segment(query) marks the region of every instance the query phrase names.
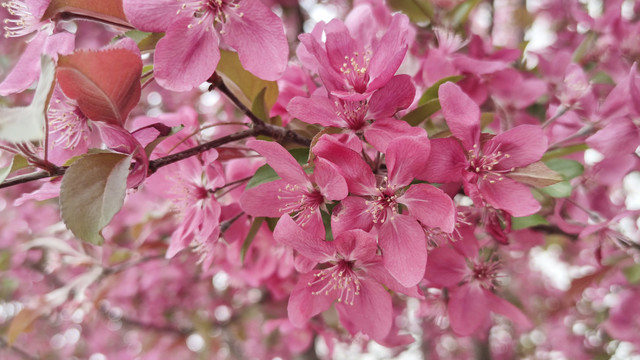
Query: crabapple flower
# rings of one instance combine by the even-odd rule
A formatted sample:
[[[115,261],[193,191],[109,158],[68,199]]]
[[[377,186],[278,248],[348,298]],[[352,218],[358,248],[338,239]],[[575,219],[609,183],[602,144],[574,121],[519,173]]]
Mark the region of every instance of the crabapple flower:
[[[225,184],[223,169],[217,161],[218,152],[213,148],[199,157],[191,157],[161,169],[148,179],[146,183],[151,190],[159,195],[169,199],[172,203],[176,216],[181,219],[180,224],[172,234],[166,257],[171,258],[192,243],[196,243],[196,251],[201,252],[201,259],[207,259],[212,248],[220,233],[220,217],[222,209],[214,196],[214,191]],[[195,141],[184,134],[190,127],[191,120],[188,113],[182,114],[187,127],[177,134],[162,142],[154,152],[157,155],[166,155],[170,152],[185,149],[192,145]]]
[[[54,32],[54,22],[50,20],[41,21],[40,19],[49,5],[50,0],[11,0],[2,2],[2,6],[15,18],[5,19],[5,37],[19,37],[30,36],[24,52],[12,70],[0,84],[0,95],[4,96],[24,91],[39,77],[41,70],[40,54],[45,54],[56,60],[59,54],[68,54],[73,51],[75,35],[65,31]]]
[[[208,79],[215,70],[220,59],[219,43],[225,43],[237,51],[243,67],[257,76],[266,80],[277,80],[283,73],[287,65],[288,57],[288,46],[282,22],[279,17],[259,1],[249,0],[201,0],[195,1],[179,0],[124,0],[123,5],[127,17],[135,27],[144,31],[165,32],[166,34],[158,43],[155,51],[154,75],[158,83],[166,89],[177,91],[187,91],[199,85]]]
[[[480,133],[480,108],[456,84],[448,82],[442,85],[439,90],[439,96],[444,116],[454,137],[432,140],[433,148],[422,178],[431,182],[443,183],[450,182],[462,182],[466,193],[479,207],[486,203],[496,208],[504,210],[517,217],[526,216],[536,213],[541,207],[526,186],[508,177],[517,168],[526,166],[540,159],[547,148],[547,140],[540,127],[532,125],[521,125],[495,136]]]
[[[86,153],[89,147],[90,143],[92,128],[89,120],[86,116],[80,109],[76,101],[66,97],[58,85],[56,85],[53,91],[47,114],[49,135],[49,160],[57,164],[62,164],[72,157]]]
[[[499,284],[498,280],[500,267],[499,261],[494,258],[484,258],[477,255],[478,249],[475,239],[471,241],[461,240],[461,244],[455,243],[455,248],[444,247],[436,248],[430,252],[425,277],[429,281],[430,285],[447,288],[449,296],[447,306],[447,310],[451,327],[456,334],[466,336],[474,334],[490,321],[490,312],[498,313],[509,318],[515,323],[524,327],[530,327],[531,323],[525,315],[514,305],[492,293]]]
[[[292,214],[297,223],[311,233],[321,238],[325,238],[325,230],[320,211],[328,201],[341,200],[347,196],[347,184],[334,165],[323,159],[316,159],[313,175],[307,175],[304,170],[297,162],[281,145],[271,142],[254,140],[247,143],[248,146],[266,157],[268,163],[282,179],[257,186],[257,187],[245,190],[240,199],[240,205],[247,214],[254,216],[264,216],[277,218],[284,214]]]
[[[430,149],[429,140],[426,136],[418,137],[400,137],[390,142],[386,153],[387,175],[377,180],[368,164],[354,151],[324,136],[314,147],[314,154],[336,164],[341,170],[347,182],[351,195],[341,202],[332,215],[332,227],[334,235],[350,229],[361,229],[369,232],[374,227],[378,230],[379,244],[383,252],[383,261],[386,268],[404,286],[414,286],[422,279],[427,260],[427,253],[425,233],[421,225],[434,228],[439,227],[444,231],[449,233],[454,230],[455,208],[451,198],[435,187],[427,184],[416,184],[409,186],[416,176],[422,172]],[[400,205],[405,205],[409,212],[401,213],[399,209]]]
[[[334,20],[325,25],[319,22],[319,26],[324,26],[324,31],[326,35],[326,42],[322,43],[318,36],[311,34],[303,34],[299,36],[302,45],[317,61],[317,69],[322,80],[329,93],[339,98],[357,101],[368,98],[371,93],[385,85],[392,78],[402,62],[408,49],[407,40],[409,21],[405,14],[394,14],[387,30],[380,39],[373,39],[369,37],[360,37],[354,38],[352,32],[342,21]]]
[[[290,114],[304,122],[330,127],[345,128],[348,132],[349,139],[344,143],[360,143],[356,136],[362,132],[367,141],[380,151],[384,152],[390,140],[400,136],[418,136],[423,134],[422,129],[413,127],[402,121],[391,118],[398,110],[408,108],[414,100],[415,88],[408,75],[397,75],[390,79],[387,84],[373,92],[369,99],[355,100],[342,99],[334,96],[314,95],[308,98],[300,96],[293,98],[289,103],[287,108]],[[353,150],[361,151],[361,145]]]
[[[289,215],[284,215],[279,222],[283,224],[274,231],[274,239],[293,248],[304,256],[323,265],[322,269],[317,269],[303,275],[298,282],[291,294],[288,305],[288,313],[291,323],[298,327],[304,327],[309,319],[329,308],[334,302],[342,323],[351,334],[361,332],[376,340],[382,340],[388,335],[392,327],[392,305],[390,295],[381,284],[394,291],[417,297],[421,296],[416,287],[405,287],[391,277],[382,263],[382,257],[377,254],[377,245],[375,236],[362,230],[350,230],[342,233],[330,242],[314,236],[303,230]]]

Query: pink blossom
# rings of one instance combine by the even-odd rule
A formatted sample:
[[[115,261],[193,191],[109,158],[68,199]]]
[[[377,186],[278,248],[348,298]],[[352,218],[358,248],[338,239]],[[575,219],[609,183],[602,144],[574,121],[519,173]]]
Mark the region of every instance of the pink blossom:
[[[333,20],[326,25],[322,24],[326,37],[326,42],[322,43],[316,31],[312,34],[302,34],[299,38],[306,51],[314,57],[316,62],[308,67],[312,68],[316,67],[323,82],[330,94],[345,99],[355,101],[366,99],[371,93],[389,82],[404,59],[407,49],[408,18],[403,14],[394,14],[388,28],[380,39],[369,36],[358,36],[343,23],[338,20]]]
[[[55,23],[51,20],[40,21],[51,0],[11,0],[1,3],[14,18],[5,19],[5,37],[28,37],[26,49],[12,70],[0,84],[0,95],[4,96],[26,90],[40,76],[41,54],[46,54],[56,60],[58,54],[70,54],[74,48],[74,35],[66,31],[55,32]]]
[[[260,1],[248,0],[185,1],[163,0],[125,0],[123,4],[126,15],[133,25],[144,31],[166,32],[166,35],[158,42],[155,53],[154,75],[159,84],[168,90],[183,91],[190,90],[207,80],[214,72],[220,59],[219,44],[223,43],[232,47],[237,51],[242,65],[255,75],[266,80],[277,80],[285,70],[288,59],[288,46],[281,20]]]
[[[267,163],[280,175],[281,179],[257,186],[257,187],[245,190],[240,200],[241,206],[246,213],[253,216],[265,216],[277,218],[284,214],[292,214],[297,223],[316,236],[324,238],[325,231],[321,215],[321,209],[325,207],[326,202],[344,199],[347,195],[347,184],[333,164],[321,159],[316,160],[313,175],[307,175],[304,170],[291,155],[280,145],[276,143],[263,141],[251,141],[246,144],[267,158]]]
[[[299,96],[292,99],[287,108],[290,114],[307,123],[317,124],[327,127],[336,127],[346,129],[348,138],[345,143],[359,143],[357,138],[358,134],[363,133],[366,140],[380,151],[385,152],[389,142],[393,139],[400,136],[417,136],[424,135],[423,129],[409,126],[406,122],[391,118],[395,113],[410,106],[415,96],[415,88],[408,75],[397,75],[392,78],[382,87],[374,91],[369,98],[357,100],[342,99],[336,96],[314,95],[308,98]],[[353,149],[361,150],[361,145]]]
[[[474,254],[478,254],[478,247],[474,239],[461,244],[456,244],[456,248],[442,247],[430,251],[425,277],[431,285],[447,288],[449,296],[447,304],[447,309],[451,328],[457,335],[466,336],[474,334],[490,321],[490,311],[510,318],[515,323],[524,327],[530,327],[531,323],[523,313],[516,307],[493,293],[498,285],[499,269],[499,262],[494,258],[484,258]]]
[[[362,332],[375,340],[384,339],[392,328],[392,310],[391,297],[381,284],[387,285],[391,290],[414,296],[420,296],[416,287],[410,288],[404,287],[393,279],[382,264],[382,258],[378,255],[375,236],[360,230],[352,230],[341,233],[332,242],[328,242],[305,231],[294,222],[287,214],[280,219],[281,226],[273,233],[276,240],[293,248],[304,256],[318,263],[324,264],[322,269],[314,270],[302,276],[291,295],[288,306],[289,319],[295,326],[302,327],[314,316],[326,310],[337,300],[336,307],[342,322],[350,333]]]
[[[480,111],[477,105],[453,83],[446,83],[440,87],[439,96],[445,118],[454,137],[432,140],[433,148],[423,178],[433,182],[463,182],[466,194],[470,196],[479,207],[486,203],[496,208],[504,210],[515,216],[528,216],[538,211],[540,206],[526,186],[509,178],[509,174],[517,168],[526,166],[540,159],[547,148],[547,140],[539,126],[529,125],[521,125],[496,136],[480,133]]]
[[[333,141],[328,137],[322,137],[313,150],[315,154],[336,164],[341,170],[347,182],[351,196],[347,197],[333,212],[332,225],[334,235],[350,229],[362,229],[368,232],[375,226],[379,234],[379,244],[383,251],[383,258],[385,266],[398,281],[405,286],[412,286],[417,284],[423,276],[427,258],[425,234],[420,224],[434,228],[439,227],[446,232],[453,231],[455,210],[452,200],[440,190],[428,184],[417,184],[407,187],[415,177],[423,171],[430,147],[428,137],[400,137],[390,142],[386,152],[387,174],[376,179],[369,166],[356,152]],[[400,213],[399,208],[400,203],[408,208],[408,213]]]

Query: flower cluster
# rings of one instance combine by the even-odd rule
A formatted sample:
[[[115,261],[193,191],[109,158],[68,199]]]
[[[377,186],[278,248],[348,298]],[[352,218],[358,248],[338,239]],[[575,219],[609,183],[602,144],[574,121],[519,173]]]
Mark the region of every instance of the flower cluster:
[[[429,1],[149,0],[83,1],[5,0],[3,50],[0,92],[0,189],[0,236],[0,358],[162,359],[167,358],[345,358],[348,351],[367,352],[371,341],[383,346],[381,357],[390,358],[404,351],[436,359],[498,358],[629,358],[640,353],[635,297],[640,291],[640,207],[637,202],[640,167],[640,77],[637,70],[640,3],[633,1],[543,1],[523,8],[519,1]],[[536,36],[542,23],[555,31],[545,47],[524,40]],[[321,21],[318,14],[331,14],[331,20]]]

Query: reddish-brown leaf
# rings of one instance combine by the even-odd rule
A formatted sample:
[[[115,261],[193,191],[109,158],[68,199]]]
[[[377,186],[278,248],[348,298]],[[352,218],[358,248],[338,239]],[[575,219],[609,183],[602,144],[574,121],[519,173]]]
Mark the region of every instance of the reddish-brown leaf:
[[[51,1],[41,20],[45,20],[66,14],[74,14],[82,17],[94,19],[127,27],[131,27],[124,13],[123,9],[122,0],[101,0],[97,1],[93,0],[51,0]]]
[[[59,57],[57,73],[58,81],[63,91],[68,97],[77,101],[82,112],[89,118],[95,121],[101,121],[122,126],[129,113],[139,101],[141,92],[140,77],[142,66],[141,58],[135,53],[125,49],[111,49],[102,51],[79,51],[69,55]]]

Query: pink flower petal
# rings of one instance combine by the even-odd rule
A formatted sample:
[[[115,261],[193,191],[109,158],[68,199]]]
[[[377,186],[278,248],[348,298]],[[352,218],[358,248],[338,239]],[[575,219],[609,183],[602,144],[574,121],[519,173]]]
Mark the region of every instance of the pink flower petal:
[[[377,120],[370,126],[364,129],[364,133],[365,139],[379,151],[385,153],[387,152],[387,148],[389,143],[396,138],[405,136],[416,137],[426,137],[427,135],[426,131],[422,128],[410,126],[407,122],[391,118]]]
[[[518,308],[506,300],[498,296],[487,290],[485,290],[485,296],[487,299],[488,305],[492,312],[502,315],[508,318],[518,325],[527,328],[531,328],[533,325],[527,316]]]
[[[375,236],[362,230],[357,229],[347,231],[340,234],[335,238],[334,242],[338,253],[348,260],[356,260],[357,262],[364,263],[377,260],[380,257],[376,254],[377,250],[377,240]]]
[[[316,158],[313,176],[314,181],[320,189],[320,191],[325,199],[330,200],[343,200],[348,194],[348,188],[345,180],[340,173],[336,166],[322,158]]]
[[[457,182],[461,181],[463,172],[468,168],[469,164],[463,148],[458,139],[451,138],[442,138],[430,140],[432,149],[426,166],[422,174],[417,178],[437,183]]]
[[[215,70],[220,58],[217,33],[211,30],[208,24],[196,24],[189,28],[195,22],[193,18],[181,18],[174,21],[167,30],[165,35],[157,44],[154,56],[154,75],[159,85],[169,90],[178,91],[188,91],[198,86],[209,78]]]
[[[616,157],[628,154],[633,153],[640,143],[640,130],[629,117],[614,119],[607,125],[593,135],[587,138],[586,143],[591,147],[599,151],[609,157]]]
[[[260,1],[248,0],[239,2],[237,9],[233,7],[227,11],[228,18],[223,36],[224,40],[237,51],[243,67],[261,79],[273,81],[279,79],[287,67],[289,52],[288,44],[281,19]]]
[[[387,31],[379,41],[375,50],[369,66],[369,75],[371,80],[368,87],[368,91],[374,90],[386,85],[395,74],[405,57],[408,48],[407,41],[407,37],[409,26],[409,20],[407,16],[398,12],[392,17],[392,21]]]
[[[316,96],[314,95],[309,98],[298,96],[292,99],[287,106],[287,111],[294,117],[306,123],[321,125],[327,127],[336,127],[347,128],[348,126],[345,120],[337,115],[334,102],[325,96]]]
[[[468,336],[473,334],[484,324],[490,320],[489,314],[488,301],[482,288],[476,284],[467,284],[460,287],[450,289],[449,293],[450,297],[448,305],[448,311],[451,328],[457,334],[461,336]]]
[[[4,80],[0,84],[0,95],[4,96],[24,91],[39,78],[41,65],[41,57],[48,35],[45,31],[41,31],[28,44],[25,50],[14,67]]]
[[[461,140],[465,149],[472,149],[474,144],[479,144],[480,134],[480,110],[477,104],[467,95],[461,90],[459,86],[451,82],[447,82],[439,87],[439,98],[443,114],[450,129],[454,136]]]
[[[55,33],[48,37],[45,47],[44,52],[55,60],[57,60],[59,54],[63,55],[67,55],[72,53],[75,49],[75,34],[70,33],[66,31]],[[136,50],[139,53],[138,47],[136,45]],[[132,39],[128,39],[130,40],[135,44]],[[120,41],[126,41],[125,39]]]
[[[418,219],[422,224],[432,228],[438,227],[444,231],[449,233],[453,231],[455,226],[455,218],[456,210],[452,199],[441,190],[433,186],[426,184],[413,184],[397,201],[407,206],[409,213]]]
[[[540,210],[541,206],[531,193],[530,189],[526,186],[515,181],[505,176],[502,180],[492,183],[488,181],[482,181],[478,184],[481,196],[491,205],[496,208],[504,210],[508,212],[513,216],[518,217],[528,216],[534,214]]]
[[[139,30],[150,32],[163,32],[167,30],[172,22],[176,19],[176,15],[182,6],[180,2],[173,0],[123,0],[123,9],[128,20]],[[180,15],[188,18],[191,14],[183,10]]]
[[[244,191],[240,198],[239,203],[243,211],[252,216],[279,218],[283,213],[282,209],[286,204],[286,200],[282,200],[278,199],[278,194],[279,190],[285,187],[289,183],[285,180],[277,180],[275,181],[269,182]]]
[[[424,276],[427,260],[426,240],[422,228],[419,224],[413,217],[406,215],[398,214],[389,219],[380,226],[379,231],[379,244],[383,252],[383,259],[384,265],[392,276],[397,279],[399,283],[406,287],[417,285]]]
[[[289,320],[297,327],[304,327],[311,318],[329,308],[335,299],[331,294],[328,296],[323,292],[316,295],[312,294],[313,288],[307,284],[313,283],[318,279],[314,276],[316,272],[311,272],[301,276],[298,282],[292,292],[287,307]]]
[[[171,259],[179,252],[188,246],[191,242],[193,240],[195,231],[198,225],[202,223],[204,218],[203,213],[194,207],[190,207],[186,212],[180,226],[172,234],[169,247],[165,255],[166,259]]]
[[[364,198],[359,197],[349,196],[339,203],[333,210],[331,221],[332,232],[335,238],[342,232],[353,229],[360,229],[368,231],[374,226],[372,214],[370,212],[370,206]]]
[[[520,125],[496,136],[486,142],[483,148],[485,154],[494,154],[499,151],[503,154],[510,156],[507,158],[502,158],[496,168],[503,169],[507,169],[526,166],[540,159],[547,149],[547,140],[542,130],[539,126],[531,125]]]
[[[351,36],[347,28],[342,21],[334,19],[325,26],[326,38],[325,46],[329,62],[334,70],[338,71],[343,65],[345,63],[345,59],[349,59],[354,57],[357,52],[364,56],[363,49],[359,48],[357,43]]]
[[[399,283],[394,277],[390,275],[387,269],[383,266],[382,261],[378,263],[371,263],[367,265],[366,270],[367,275],[373,279],[375,279],[378,283],[383,284],[391,290],[395,292],[404,294],[412,297],[419,298],[425,298],[418,286],[406,287]]]
[[[247,141],[247,146],[253,149],[266,158],[267,162],[282,179],[286,180],[294,185],[299,185],[308,188],[312,188],[312,185],[301,166],[290,153],[279,144],[275,142],[271,142],[258,140]]]
[[[369,111],[368,116],[376,120],[382,118],[387,118],[391,117],[399,110],[408,108],[413,102],[415,95],[415,87],[412,82],[410,76],[406,75],[396,75],[390,79],[388,83],[373,93],[369,102]]]
[[[386,157],[386,163],[388,171],[388,181],[389,187],[395,189],[406,186],[424,171],[429,156],[430,148],[430,143],[428,137],[401,137],[390,142],[387,148]]]
[[[435,286],[450,287],[454,286],[461,282],[469,272],[465,257],[452,248],[445,247],[441,247],[432,250],[429,252],[425,275],[425,279]]]
[[[327,136],[322,136],[313,149],[313,153],[337,165],[346,181],[350,192],[357,195],[369,195],[376,193],[376,181],[371,169],[359,154],[341,144],[335,142],[334,138]]]
[[[318,262],[326,262],[335,257],[335,244],[316,237],[302,229],[289,215],[283,215],[278,222],[273,234],[275,240],[292,248],[311,260]]]
[[[369,336],[375,340],[380,340],[384,339],[391,329],[393,312],[390,295],[379,283],[366,279],[360,279],[360,290],[359,295],[354,296],[354,300],[353,305],[340,302],[335,305],[340,315],[341,323],[350,333],[355,335],[359,331]]]

